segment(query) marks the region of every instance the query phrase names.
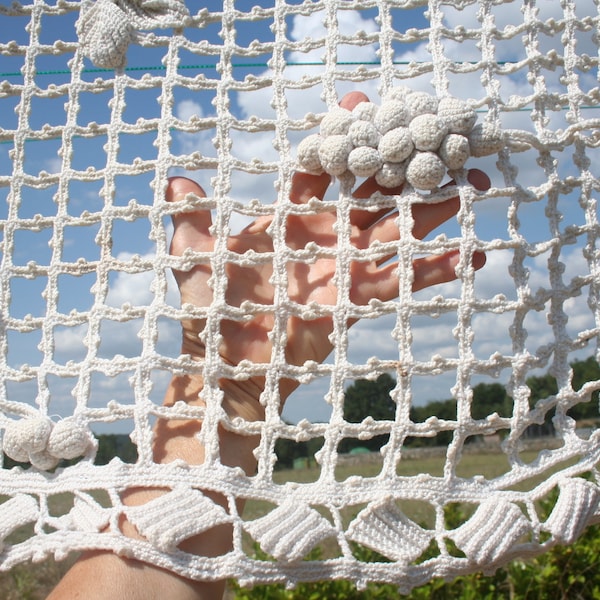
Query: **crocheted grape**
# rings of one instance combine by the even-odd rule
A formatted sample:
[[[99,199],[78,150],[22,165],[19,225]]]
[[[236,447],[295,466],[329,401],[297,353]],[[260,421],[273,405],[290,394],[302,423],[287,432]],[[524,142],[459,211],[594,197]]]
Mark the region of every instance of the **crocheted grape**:
[[[354,147],[367,146],[377,148],[381,138],[381,134],[374,124],[370,121],[360,119],[354,122],[349,126],[348,135]]]
[[[333,176],[340,176],[346,173],[359,177],[374,177],[378,184],[387,188],[397,187],[406,181],[416,189],[431,191],[441,184],[447,172],[462,168],[470,156],[481,157],[499,152],[506,145],[502,131],[488,123],[476,124],[477,116],[474,109],[465,101],[451,97],[438,98],[424,92],[412,91],[405,87],[396,87],[386,93],[380,106],[370,102],[359,103],[351,112],[338,106],[323,117],[319,133],[308,136],[298,146],[297,158],[301,168],[309,173],[318,174],[325,172]]]
[[[51,420],[45,417],[37,417],[18,420],[9,422],[5,429],[2,444],[4,453],[14,460],[20,462],[28,462],[30,459],[30,455],[44,451],[52,429],[52,424]]]
[[[74,419],[67,419],[58,422],[54,425],[49,437],[46,449],[50,454],[58,458],[65,459],[73,459],[86,453],[92,444],[92,435],[88,428]]]
[[[42,470],[48,470],[53,468],[59,463],[60,459],[72,459],[85,454],[93,444],[93,436],[87,427],[73,419],[65,419],[55,424],[47,417],[39,416],[9,422],[5,427],[2,443],[2,448],[5,454],[14,460],[20,462],[30,462],[35,467]]]
[[[369,146],[362,146],[353,149],[348,156],[348,169],[358,176],[363,177],[369,177],[375,175],[377,171],[381,168],[383,161],[377,149]]]

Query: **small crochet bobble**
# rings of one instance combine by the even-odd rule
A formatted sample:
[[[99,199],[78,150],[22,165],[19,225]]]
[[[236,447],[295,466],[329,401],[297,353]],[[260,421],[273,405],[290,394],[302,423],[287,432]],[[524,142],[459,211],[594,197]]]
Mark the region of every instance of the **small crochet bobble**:
[[[351,111],[337,107],[323,117],[319,134],[311,134],[298,145],[297,156],[300,167],[309,173],[318,174],[325,172],[333,176],[339,176],[349,172],[358,177],[374,177],[379,185],[388,188],[397,187],[407,182],[416,189],[429,191],[437,188],[442,182],[447,172],[462,168],[470,156],[481,157],[496,153],[502,149],[505,143],[503,132],[489,124],[476,124],[477,114],[465,101],[451,97],[437,98],[424,92],[413,92],[403,86],[389,90],[380,106],[369,102],[360,103]]]
[[[73,459],[86,453],[93,445],[93,437],[88,428],[74,419],[65,419],[55,424],[48,418],[40,416],[13,421],[6,425],[2,441],[2,448],[5,454],[14,460],[20,462],[29,462],[35,467],[42,470],[48,470],[54,468],[61,459]]]

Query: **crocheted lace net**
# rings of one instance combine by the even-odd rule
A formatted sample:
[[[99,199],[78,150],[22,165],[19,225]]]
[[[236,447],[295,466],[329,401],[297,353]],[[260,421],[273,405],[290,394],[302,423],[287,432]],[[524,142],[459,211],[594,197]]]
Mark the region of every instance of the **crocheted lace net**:
[[[570,543],[600,514],[596,465],[600,441],[593,419],[585,432],[568,412],[578,405],[596,401],[600,380],[573,385],[572,361],[598,356],[600,269],[598,242],[598,13],[596,1],[522,2],[451,0],[264,0],[251,9],[247,2],[177,2],[36,0],[29,3],[0,3],[0,217],[2,244],[0,279],[0,424],[4,453],[22,464],[0,470],[0,568],[89,548],[111,549],[197,579],[233,577],[246,584],[344,578],[357,582],[390,581],[406,591],[431,579],[493,569],[511,559],[543,552],[556,543]],[[313,244],[299,253],[286,246],[286,217],[299,208],[288,200],[296,147],[349,90],[364,90],[375,104],[397,86],[466,100],[483,122],[503,133],[500,147],[465,164],[488,172],[493,186],[481,193],[468,184],[464,168],[453,171],[457,188],[416,189],[407,184],[401,194],[360,201],[351,196],[358,180],[342,173],[323,202],[302,205],[305,211],[332,210],[337,216],[336,284],[341,293],[335,306],[295,306],[287,297],[286,262],[312,261],[328,251]],[[268,364],[228,364],[217,354],[219,325],[223,318],[247,318],[264,307],[248,303],[235,310],[225,302],[227,261],[253,266],[265,257],[224,252],[226,235],[260,215],[273,215],[274,348],[283,348],[286,321],[295,314],[307,319],[333,315],[333,355],[323,364],[289,365],[277,350]],[[180,305],[169,272],[207,257],[169,257],[170,214],[182,208],[163,201],[168,175],[185,173],[205,186],[207,199],[189,199],[187,206],[213,210],[216,250],[210,257],[214,302],[204,310],[206,357],[199,363],[179,354],[179,324],[193,308]],[[157,418],[204,418],[202,436],[208,450],[204,465],[155,464],[150,446]],[[349,302],[349,263],[388,255],[397,253],[398,299],[358,306]],[[394,377],[395,419],[344,420],[344,390],[358,379],[375,379],[386,372]],[[220,379],[266,376],[264,424],[222,419]],[[348,215],[358,205],[369,210],[397,206],[400,240],[358,251],[349,241]],[[413,258],[460,249],[458,281],[417,293],[411,292]],[[261,434],[255,476],[219,463],[218,427]],[[460,193],[461,210],[447,227],[421,241],[412,236],[411,204],[441,200]],[[277,475],[276,442],[281,439],[298,443],[320,440],[310,481],[283,481]],[[169,376],[192,371],[204,374],[207,412],[179,403],[169,408],[160,405]],[[223,523],[233,523],[233,550],[219,557],[190,555],[178,547],[182,540]],[[472,416],[473,388],[481,382],[504,384],[513,404],[509,415]],[[99,436],[110,431],[129,435],[137,447],[137,461],[95,464]],[[343,440],[367,440],[379,434],[388,437],[366,475],[338,450]],[[414,443],[446,433],[451,441],[437,453],[440,469],[410,474]],[[456,398],[456,415],[411,421],[411,408],[447,398]],[[142,508],[124,507],[121,492],[143,485],[170,491]],[[553,375],[558,390],[532,401],[531,376]],[[302,384],[281,414],[277,383],[284,376]],[[135,541],[117,533],[122,511],[145,537]],[[470,509],[461,525],[447,522],[444,508],[457,502]],[[501,473],[485,471],[487,446],[506,459]],[[530,447],[532,427],[552,422],[553,435]],[[460,466],[477,447],[480,473],[465,473]],[[488,265],[476,273],[470,264],[473,251],[485,251]],[[383,559],[365,563],[355,545],[373,548]],[[237,499],[261,508],[250,516],[238,511]],[[556,497],[550,516],[542,516],[539,502]],[[72,499],[67,509],[55,509],[55,500],[67,492]],[[227,508],[215,504],[205,492],[223,494]],[[255,558],[253,543],[259,544],[269,560]],[[328,549],[322,560],[311,552],[318,545]],[[363,320],[349,331],[352,316]]]

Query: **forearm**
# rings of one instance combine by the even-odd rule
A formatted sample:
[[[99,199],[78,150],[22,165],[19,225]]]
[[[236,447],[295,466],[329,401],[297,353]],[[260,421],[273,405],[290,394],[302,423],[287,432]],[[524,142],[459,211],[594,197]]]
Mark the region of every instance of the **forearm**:
[[[66,575],[47,600],[69,600],[79,598],[87,600],[111,600],[116,597],[125,600],[165,600],[215,600],[223,595],[225,581],[205,582],[194,582],[149,564],[123,558],[108,552],[91,552],[85,554]],[[177,459],[185,460],[189,464],[202,464],[204,460],[204,449],[198,438],[202,425],[200,420],[169,420],[163,419],[158,421],[154,431],[154,458],[157,463],[167,463]],[[257,443],[257,438],[238,435],[219,427],[220,459],[223,464],[241,467],[250,475],[256,467],[253,451]],[[186,540],[180,545],[181,549],[191,553],[206,556],[218,556],[226,553],[232,548],[232,533],[230,525],[222,525]],[[200,376],[174,376],[163,399],[166,406],[171,406],[179,399],[191,405],[202,406],[204,402],[201,397],[203,382]],[[262,419],[262,411],[258,402],[248,404],[238,398],[227,396],[223,402],[230,417],[239,416],[251,420]],[[168,491],[154,488],[134,488],[124,493],[122,499],[127,506],[142,505]],[[123,517],[120,523],[121,531],[129,537],[138,538],[142,537],[135,527]],[[226,507],[225,498],[214,494],[207,494],[214,501]]]

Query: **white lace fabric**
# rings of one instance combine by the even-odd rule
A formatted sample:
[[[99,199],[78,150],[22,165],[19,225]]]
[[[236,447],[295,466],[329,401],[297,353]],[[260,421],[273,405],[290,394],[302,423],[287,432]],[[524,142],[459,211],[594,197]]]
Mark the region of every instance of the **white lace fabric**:
[[[270,1],[251,9],[231,0],[201,8],[173,0],[70,2],[0,5],[1,21],[27,27],[27,44],[2,34],[0,56],[19,64],[20,76],[0,76],[0,111],[15,117],[0,119],[0,141],[4,146],[0,190],[4,198],[0,276],[0,426],[5,454],[33,466],[0,470],[2,568],[84,549],[105,548],[199,579],[235,578],[244,584],[345,578],[361,586],[372,580],[396,583],[404,593],[436,576],[450,577],[493,568],[515,558],[543,552],[556,543],[570,543],[600,515],[596,465],[600,446],[597,429],[582,435],[568,411],[600,390],[600,380],[574,390],[570,365],[574,358],[598,354],[600,263],[598,248],[598,52],[587,52],[600,17],[576,0],[563,0],[549,19],[532,1],[522,3],[519,22],[504,22],[512,3],[367,0]],[[367,89],[375,103],[399,85],[442,97],[463,95],[482,121],[504,136],[487,162],[467,161],[466,167],[483,165],[493,173],[491,190],[479,193],[467,181],[464,169],[453,170],[461,200],[457,234],[418,240],[412,236],[411,203],[448,199],[448,187],[421,191],[407,184],[400,195],[353,199],[354,175],[341,173],[337,197],[326,205],[338,215],[335,283],[340,291],[335,306],[297,306],[288,298],[286,263],[325,256],[330,250],[312,246],[299,253],[286,246],[286,218],[299,208],[288,201],[298,139],[318,130],[318,123],[348,89]],[[168,273],[172,267],[189,268],[194,256],[169,257],[166,218],[174,209],[163,200],[171,168],[188,169],[207,189],[208,197],[195,203],[214,212],[213,303],[204,310],[206,358],[198,363],[158,344],[165,320],[175,324],[190,313],[168,293]],[[226,239],[238,215],[273,214],[274,348],[270,363],[229,365],[218,354],[220,322],[238,313],[226,303],[227,261],[253,266],[265,257],[227,252]],[[349,264],[358,255],[349,238],[349,212],[358,207],[398,206],[400,241],[359,251],[361,261],[397,253],[400,282],[397,300],[354,306],[349,300]],[[155,464],[151,449],[153,421],[160,418],[203,418],[204,465]],[[396,419],[349,423],[344,418],[344,389],[351,381],[388,372],[395,376]],[[289,317],[311,319],[332,314],[334,354],[326,364],[288,365],[283,350]],[[265,375],[265,426],[224,419],[220,378],[244,378]],[[316,481],[278,483],[273,479],[277,438],[305,441],[323,437]],[[455,292],[416,296],[412,291],[412,260],[416,255],[461,250]],[[285,423],[281,416],[277,382],[284,377],[321,384],[330,419]],[[340,441],[387,434],[379,475],[339,478]],[[408,439],[434,437],[444,430],[452,432],[442,474],[398,475]],[[220,464],[217,432],[220,425],[261,433],[256,476]],[[474,437],[502,435],[508,471],[495,477],[457,475],[457,466]],[[167,409],[155,396],[156,373],[202,372],[206,411],[178,403]],[[430,399],[418,396],[417,382],[440,375],[455,377],[450,389],[439,392],[457,399],[456,418],[412,422],[409,408]],[[387,318],[395,351],[355,359],[347,323],[354,316],[371,323]],[[473,386],[507,375],[507,389],[514,402],[511,417],[472,418]],[[138,461],[95,465],[98,425],[127,428],[138,449]],[[470,258],[476,250],[509,257],[507,275],[513,294],[481,292]],[[233,524],[233,551],[216,557],[190,555],[178,548],[182,540],[224,523]],[[424,355],[415,337],[415,321],[441,316],[454,316],[453,348]],[[139,352],[133,355],[103,353],[108,324],[138,322]],[[552,414],[556,440],[529,463],[521,459],[522,441],[529,426],[542,424]],[[112,303],[115,282],[138,276],[151,283],[150,300]],[[152,255],[123,251],[129,240],[118,237],[121,225],[141,222],[155,247]],[[141,508],[124,507],[119,496],[125,489],[147,486],[172,490]],[[22,284],[38,281],[43,291],[44,310],[23,315],[15,290]],[[68,258],[71,231],[92,227],[96,233],[94,255]],[[504,207],[496,235],[480,236],[477,208],[487,202]],[[558,393],[532,403],[528,377],[546,370],[556,378]],[[65,303],[67,277],[92,280],[89,306]],[[182,113],[181,89],[210,99],[213,111],[188,117]],[[444,506],[461,502],[473,507],[471,518],[453,530],[444,519]],[[493,323],[509,343],[477,347],[478,322]],[[237,499],[266,502],[272,508],[256,519],[243,518],[236,506]],[[80,107],[90,94],[111,101],[96,119],[81,118]],[[431,524],[416,523],[402,508],[405,502],[421,502],[434,516]],[[40,345],[29,361],[15,361],[12,348],[32,334]],[[79,151],[81,140],[101,141],[103,160],[87,165]],[[80,336],[82,353],[67,361],[60,354],[65,331]],[[266,180],[276,183],[274,192],[243,200],[245,182]],[[49,246],[40,259],[21,242],[26,232],[42,233]],[[148,116],[133,94],[154,89],[160,107],[158,116]],[[52,195],[53,209],[23,214],[33,192]],[[124,512],[146,539],[133,540],[117,533],[119,515]],[[58,169],[38,169],[31,156],[41,147],[54,157],[58,146]],[[59,100],[64,107],[59,119],[38,124],[39,107]],[[129,386],[102,404],[96,386],[125,379]],[[390,562],[363,562],[353,554],[353,542],[374,549]],[[270,135],[275,158],[240,151]],[[69,67],[58,76],[39,74],[46,57],[59,58]],[[51,41],[52,19],[70,19],[72,35]],[[559,497],[548,520],[540,518],[538,502],[556,491]],[[339,549],[333,558],[303,560],[323,542]],[[526,330],[547,314],[547,336],[538,342]],[[53,515],[52,497],[73,494],[72,508]],[[520,214],[539,206],[540,230],[520,221]],[[122,201],[122,185],[143,180],[147,201],[138,190]],[[247,549],[247,535],[274,560],[256,560]],[[124,151],[124,136],[140,137],[139,158]],[[530,281],[532,269],[544,258],[545,284]],[[97,196],[87,209],[80,206],[73,190]],[[265,109],[243,107],[251,93],[264,100]],[[362,19],[366,29],[347,31],[348,16]],[[203,492],[223,494],[228,509],[215,504]],[[565,267],[566,257],[574,247],[578,272]],[[58,380],[69,382],[71,399],[62,398]],[[257,25],[258,38],[240,36],[250,24]],[[262,308],[248,303],[240,311],[249,316]],[[324,204],[312,201],[301,209],[317,212]],[[472,27],[460,24],[461,10],[470,15]],[[362,60],[364,48],[373,48],[372,61]],[[26,527],[30,534],[15,541],[14,533]],[[538,177],[530,179],[525,164],[535,167]],[[422,10],[414,27],[403,24]],[[313,100],[299,107],[301,92]],[[520,55],[506,53],[518,41]],[[208,143],[199,151],[194,138]]]

